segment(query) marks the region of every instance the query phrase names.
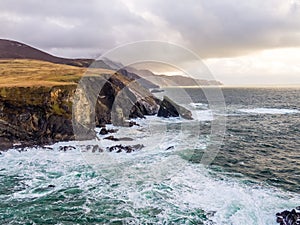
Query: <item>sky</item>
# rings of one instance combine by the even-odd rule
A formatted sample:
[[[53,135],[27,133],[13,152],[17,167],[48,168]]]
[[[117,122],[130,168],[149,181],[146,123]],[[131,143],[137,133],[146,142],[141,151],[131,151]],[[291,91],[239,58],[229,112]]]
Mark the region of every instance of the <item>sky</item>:
[[[295,85],[300,83],[300,0],[250,0],[246,1],[232,0],[187,0],[183,1],[163,0],[112,0],[108,1],[100,0],[53,0],[49,1],[35,0],[0,0],[0,38],[16,40],[38,48],[58,56],[69,57],[83,57],[94,58],[120,45],[137,41],[150,40],[156,40],[170,42],[184,47],[196,53],[210,70],[215,78],[227,85]],[[167,73],[173,71],[160,71]]]

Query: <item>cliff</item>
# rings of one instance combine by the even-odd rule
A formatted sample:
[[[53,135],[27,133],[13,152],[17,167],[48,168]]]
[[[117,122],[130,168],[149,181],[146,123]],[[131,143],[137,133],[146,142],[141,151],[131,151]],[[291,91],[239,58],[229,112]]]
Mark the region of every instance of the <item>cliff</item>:
[[[79,99],[80,102],[74,106],[74,99],[78,98],[78,83],[82,78],[85,71],[82,68],[32,60],[0,60],[0,67],[1,74],[0,81],[0,149],[7,149],[11,147],[15,144],[28,145],[41,145],[61,141],[74,140],[74,132],[72,124],[72,116],[75,110],[77,114],[89,115],[88,108],[82,107],[85,103],[83,98]],[[157,114],[158,108],[157,99],[154,98],[149,91],[143,88],[138,84],[118,73],[114,74],[111,70],[95,69],[94,73],[84,77],[86,87],[88,91],[93,89],[92,96],[96,93],[95,100],[95,117],[89,120],[94,120],[95,126],[100,126],[107,123],[115,123],[119,125],[127,119],[149,115]],[[129,107],[120,107],[125,118],[114,118],[114,108],[121,104],[131,106]]]
[[[0,149],[5,149],[11,147],[15,144],[19,143],[25,145],[29,145],[51,143],[56,141],[73,140],[73,134],[71,118],[72,108],[72,99],[76,86],[72,85],[64,85],[66,86],[46,87],[40,87],[36,86],[30,87],[4,87],[0,88]]]

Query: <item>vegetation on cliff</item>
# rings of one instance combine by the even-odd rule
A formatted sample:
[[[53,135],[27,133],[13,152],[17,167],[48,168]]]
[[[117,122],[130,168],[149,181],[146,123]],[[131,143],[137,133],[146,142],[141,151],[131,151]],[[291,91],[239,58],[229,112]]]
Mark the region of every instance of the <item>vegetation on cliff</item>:
[[[79,82],[82,78],[89,82],[85,91],[93,90],[96,94],[95,109],[95,125],[98,126],[112,122],[112,108],[117,106],[114,101],[131,106],[128,112],[122,112],[123,116],[127,114],[128,118],[141,117],[148,114],[153,114],[157,112],[157,103],[154,97],[147,90],[140,87],[139,84],[120,74],[110,70],[96,68],[87,72],[86,69],[77,67],[33,60],[22,60],[0,60],[0,149],[6,149],[17,143],[26,145],[51,143],[58,141],[70,140],[74,139],[74,135],[72,123],[73,104]],[[83,107],[79,104],[75,111],[84,115],[92,113],[85,107]],[[117,95],[128,85],[127,92],[131,97]],[[119,121],[119,117],[114,121]]]

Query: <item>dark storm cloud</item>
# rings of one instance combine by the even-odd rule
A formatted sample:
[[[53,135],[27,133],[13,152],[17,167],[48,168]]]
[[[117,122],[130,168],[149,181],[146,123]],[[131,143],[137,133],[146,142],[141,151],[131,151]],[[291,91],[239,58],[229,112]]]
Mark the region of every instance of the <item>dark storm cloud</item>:
[[[220,0],[200,1],[196,0],[178,1],[167,0],[123,1],[114,0],[110,1],[89,0],[91,1],[75,0],[71,1],[57,0],[50,1],[32,0],[23,1],[19,0],[2,0],[0,4],[0,37],[18,40],[57,54],[67,56],[92,56],[126,42],[148,39],[165,40],[183,44],[203,57],[226,57],[246,54],[256,50],[271,48],[300,46],[300,2],[295,1],[275,0],[257,1]]]

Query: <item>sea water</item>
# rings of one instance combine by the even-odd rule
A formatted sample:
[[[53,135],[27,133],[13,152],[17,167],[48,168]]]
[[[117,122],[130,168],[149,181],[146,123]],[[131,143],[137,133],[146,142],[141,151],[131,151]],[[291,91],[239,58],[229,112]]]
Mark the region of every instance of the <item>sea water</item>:
[[[300,204],[300,103],[300,89],[242,88],[222,88],[227,109],[219,114],[226,117],[226,131],[215,158],[209,165],[201,163],[201,158],[210,145],[211,124],[216,118],[202,90],[189,88],[184,91],[190,95],[193,102],[184,102],[185,106],[191,110],[195,119],[191,121],[178,118],[166,119],[148,115],[146,119],[137,119],[138,126],[124,128],[108,126],[120,130],[113,136],[133,138],[126,141],[116,142],[102,139],[106,136],[99,135],[94,141],[58,143],[49,148],[39,147],[23,149],[12,149],[0,155],[0,224],[206,224],[267,225],[276,224],[276,212],[294,208]],[[87,145],[98,145],[103,149],[118,144],[127,145],[144,144],[143,150],[131,153],[89,152],[85,151]],[[60,146],[74,146],[72,150],[60,151]],[[164,94],[176,92],[176,89],[167,89]]]

